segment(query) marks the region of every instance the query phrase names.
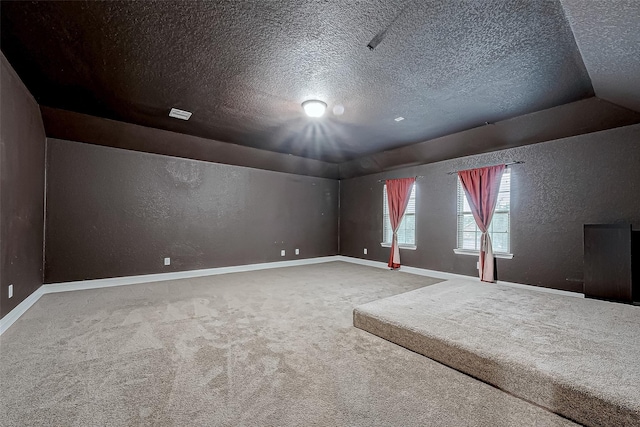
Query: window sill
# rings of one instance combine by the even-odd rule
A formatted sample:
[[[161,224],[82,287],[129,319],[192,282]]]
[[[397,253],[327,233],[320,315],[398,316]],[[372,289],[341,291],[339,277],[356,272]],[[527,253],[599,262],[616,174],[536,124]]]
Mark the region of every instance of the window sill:
[[[457,254],[462,255],[479,256],[479,251],[468,250],[462,249],[453,249],[454,253]],[[513,254],[507,253],[494,253],[494,258],[508,259],[512,259],[513,258]]]
[[[417,250],[417,246],[413,245],[399,244],[399,249]],[[384,243],[384,242],[380,244],[383,247],[390,248],[392,244],[388,243]]]

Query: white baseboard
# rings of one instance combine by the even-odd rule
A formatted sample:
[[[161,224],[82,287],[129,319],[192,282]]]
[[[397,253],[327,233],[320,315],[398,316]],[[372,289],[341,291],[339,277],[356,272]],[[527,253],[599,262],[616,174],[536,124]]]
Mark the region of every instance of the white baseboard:
[[[44,293],[41,286],[18,305],[3,317],[0,321],[0,336],[20,317],[34,304],[37,302]]]
[[[49,284],[43,285],[23,301],[0,320],[0,336],[4,333],[12,324],[45,294],[130,285],[136,284],[216,275],[286,267],[316,264],[337,261],[341,261],[373,267],[388,269],[387,263],[352,257],[337,255],[322,257],[254,264],[166,273],[89,280]],[[425,276],[447,280],[458,279],[470,280],[479,282],[479,278],[470,276],[406,266],[402,266],[400,270],[406,273]],[[576,297],[584,297],[583,294],[572,292],[521,284],[508,282],[498,281],[496,285],[502,285],[543,292]]]
[[[407,266],[401,266],[400,271],[406,273],[442,279],[446,280],[461,279],[481,282],[477,276],[469,276],[458,274],[425,269]],[[498,281],[494,284],[486,283],[488,285],[500,285],[541,292],[574,297],[584,298],[584,294],[580,293],[555,289],[503,281]],[[389,269],[387,263],[345,256],[337,256],[338,260],[352,263],[374,267],[378,268]]]

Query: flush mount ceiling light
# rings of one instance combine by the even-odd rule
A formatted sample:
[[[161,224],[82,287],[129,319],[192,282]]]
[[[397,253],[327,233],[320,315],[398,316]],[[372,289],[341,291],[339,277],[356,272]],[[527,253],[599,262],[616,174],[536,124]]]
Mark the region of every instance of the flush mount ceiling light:
[[[396,122],[400,122],[400,121],[404,120],[404,117],[398,117],[394,119]]]
[[[304,108],[306,114],[310,117],[320,117],[324,114],[327,104],[321,101],[317,100],[308,100],[302,103],[302,107]]]

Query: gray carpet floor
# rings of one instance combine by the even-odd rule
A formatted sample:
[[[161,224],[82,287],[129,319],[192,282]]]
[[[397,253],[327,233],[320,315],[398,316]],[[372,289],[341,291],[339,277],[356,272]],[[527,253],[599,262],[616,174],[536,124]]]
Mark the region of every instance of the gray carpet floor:
[[[504,286],[483,284],[466,280],[451,280],[427,287],[382,299],[356,307],[354,317],[356,326],[427,356],[565,416],[587,425],[640,426],[640,307],[603,301],[565,296]]]
[[[352,326],[352,311],[355,306],[438,282],[434,279],[339,262],[137,285],[45,295],[0,338],[0,423],[4,426],[471,426],[571,426],[569,421],[429,359]]]

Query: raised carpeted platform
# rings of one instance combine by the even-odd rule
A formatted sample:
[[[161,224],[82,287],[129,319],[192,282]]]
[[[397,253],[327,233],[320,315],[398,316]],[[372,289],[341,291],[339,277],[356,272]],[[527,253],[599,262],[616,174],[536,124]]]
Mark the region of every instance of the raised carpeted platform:
[[[358,306],[354,311],[354,326],[433,359],[571,419],[590,426],[640,426],[640,307],[572,297],[463,280],[451,280]]]

